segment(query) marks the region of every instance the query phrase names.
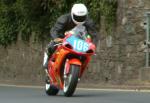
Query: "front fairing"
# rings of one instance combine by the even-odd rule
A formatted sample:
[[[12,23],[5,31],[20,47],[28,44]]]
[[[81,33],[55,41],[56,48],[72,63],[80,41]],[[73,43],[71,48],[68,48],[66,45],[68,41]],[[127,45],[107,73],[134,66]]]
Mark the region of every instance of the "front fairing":
[[[86,50],[87,52],[90,46],[90,44],[83,40],[73,35],[71,36],[70,37],[66,39],[66,42],[70,44],[72,47],[74,51],[82,53],[86,53]]]
[[[63,48],[64,46],[67,50],[68,49],[72,52],[80,54],[90,54],[90,55],[94,54],[96,46],[95,48],[95,45],[93,43],[86,40],[82,39],[75,35],[71,34],[69,34],[69,36],[68,34],[64,40],[63,44]],[[71,48],[66,48],[66,45],[70,45]],[[91,51],[93,52],[88,52]]]

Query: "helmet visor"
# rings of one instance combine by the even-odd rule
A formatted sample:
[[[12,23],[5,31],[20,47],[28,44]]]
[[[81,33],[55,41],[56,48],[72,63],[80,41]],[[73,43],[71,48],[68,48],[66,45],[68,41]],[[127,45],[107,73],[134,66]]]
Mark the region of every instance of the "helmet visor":
[[[73,19],[78,22],[84,22],[85,21],[87,16],[86,15],[82,16],[78,16],[73,14]]]

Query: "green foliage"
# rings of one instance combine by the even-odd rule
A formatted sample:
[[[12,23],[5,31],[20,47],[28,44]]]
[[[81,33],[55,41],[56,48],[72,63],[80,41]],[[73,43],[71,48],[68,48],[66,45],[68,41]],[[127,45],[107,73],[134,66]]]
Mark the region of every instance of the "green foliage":
[[[5,4],[1,0],[0,5],[0,44],[6,46],[12,42],[17,40],[18,29],[16,28],[18,28],[17,17],[16,12],[14,11],[14,7],[13,4],[10,8],[10,6],[7,6],[10,4],[4,5],[7,3],[5,1]],[[6,0],[2,0],[4,1]]]
[[[20,34],[23,40],[28,42],[33,31],[35,40],[39,41],[47,39],[47,40],[51,39],[49,37],[49,31],[50,29],[54,24],[57,18],[62,14],[70,12],[71,8],[74,3],[83,3],[88,7],[89,13],[89,14],[97,24],[98,25],[100,26],[100,17],[103,16],[105,17],[106,24],[106,30],[109,34],[112,30],[112,27],[115,22],[116,11],[117,5],[117,0],[0,0],[0,45],[2,45],[6,46],[17,40],[17,34]]]

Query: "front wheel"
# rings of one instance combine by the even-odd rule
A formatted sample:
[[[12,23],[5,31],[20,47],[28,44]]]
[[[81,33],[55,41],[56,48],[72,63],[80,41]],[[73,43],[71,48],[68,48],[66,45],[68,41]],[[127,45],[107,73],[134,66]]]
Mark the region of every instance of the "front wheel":
[[[73,95],[74,92],[76,88],[78,81],[79,74],[80,70],[80,66],[76,65],[70,65],[70,71],[68,75],[66,77],[65,75],[64,82],[64,87],[63,92],[64,90],[64,95],[68,97]]]

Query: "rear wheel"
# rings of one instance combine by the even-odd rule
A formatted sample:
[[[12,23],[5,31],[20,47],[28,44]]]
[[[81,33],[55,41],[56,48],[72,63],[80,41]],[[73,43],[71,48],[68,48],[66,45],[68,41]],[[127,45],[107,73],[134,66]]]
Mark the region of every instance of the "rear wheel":
[[[70,70],[69,74],[66,75],[68,76],[64,75],[64,85],[63,92],[64,90],[64,95],[68,97],[73,95],[74,92],[76,88],[78,82],[78,78],[80,69],[80,66],[76,65],[70,65]]]
[[[51,95],[57,95],[59,91],[59,89],[54,86],[50,84],[49,79],[49,77],[47,77],[45,85],[45,90],[46,94],[50,96]]]

